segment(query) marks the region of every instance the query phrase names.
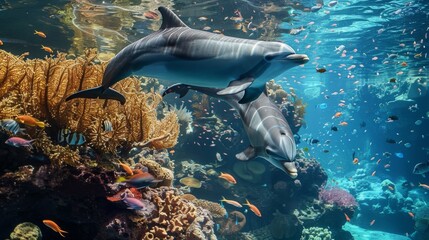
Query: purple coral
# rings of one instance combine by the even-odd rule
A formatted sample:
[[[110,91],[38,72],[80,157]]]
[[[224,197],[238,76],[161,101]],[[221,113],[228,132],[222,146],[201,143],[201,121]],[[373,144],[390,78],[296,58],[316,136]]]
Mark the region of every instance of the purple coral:
[[[323,202],[336,205],[340,207],[356,207],[357,203],[353,195],[350,194],[350,193],[345,190],[340,188],[335,187],[333,188],[327,189],[323,188],[319,193],[319,197]]]

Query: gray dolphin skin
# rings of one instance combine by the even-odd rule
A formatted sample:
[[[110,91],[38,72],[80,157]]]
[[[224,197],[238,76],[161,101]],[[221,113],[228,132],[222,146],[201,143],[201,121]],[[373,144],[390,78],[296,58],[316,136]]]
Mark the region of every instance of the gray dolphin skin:
[[[240,103],[246,103],[255,99],[263,92],[266,82],[279,75],[290,68],[306,63],[310,59],[304,54],[298,54],[287,44],[276,42],[251,40],[225,36],[223,35],[189,28],[170,10],[164,7],[158,8],[162,16],[162,24],[159,30],[125,47],[109,62],[104,73],[101,86],[77,92],[67,97],[66,101],[76,98],[89,98],[112,99],[125,103],[125,97],[110,87],[121,80],[131,75],[141,75],[175,83],[181,83],[203,87],[219,88],[217,95],[235,94],[244,90]]]
[[[220,96],[217,93],[220,89],[212,88],[208,88],[193,86],[182,84],[176,84],[166,89],[163,93],[164,96],[170,93],[177,93],[181,97],[185,96],[189,90],[195,90],[213,97],[218,98],[226,102],[238,111],[240,115],[251,145],[244,151],[236,155],[237,158],[244,161],[259,157],[263,158],[286,173],[293,178],[297,177],[297,170],[294,161],[296,154],[296,146],[292,132],[285,118],[277,106],[270,100],[265,91],[255,100],[249,103],[240,104],[239,101],[244,93],[242,92],[235,94]]]

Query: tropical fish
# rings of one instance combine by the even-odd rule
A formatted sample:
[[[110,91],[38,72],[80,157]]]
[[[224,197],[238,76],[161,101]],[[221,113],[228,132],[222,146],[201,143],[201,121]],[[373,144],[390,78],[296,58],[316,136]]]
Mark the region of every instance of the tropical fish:
[[[237,207],[241,208],[242,206],[239,202],[232,200],[225,199],[225,197],[222,197],[222,198],[221,202],[225,202],[236,207]]]
[[[35,139],[31,140],[27,140],[19,137],[11,137],[5,141],[5,143],[11,146],[18,147],[27,147],[31,149],[32,148],[32,144],[31,143],[35,141]]]
[[[326,68],[316,68],[316,72],[323,73],[327,71]]]
[[[160,18],[159,17],[159,16],[156,12],[152,11],[148,11],[146,12],[142,15],[148,19],[152,19],[152,20]]]
[[[340,118],[338,117],[342,116],[342,112],[336,112],[333,116],[332,118]]]
[[[374,225],[375,221],[375,219],[370,222],[370,226]]]
[[[395,115],[390,116],[388,117],[388,121],[394,121],[399,120],[399,117]]]
[[[396,78],[393,78],[389,79],[389,82],[392,83],[396,83]]]
[[[415,217],[414,213],[410,212],[408,212],[408,214],[411,218],[415,218]]]
[[[126,100],[124,96],[110,87],[130,75],[143,75],[169,81],[176,81],[203,87],[222,88],[216,95],[226,95],[244,92],[238,103],[247,103],[256,99],[265,89],[265,83],[278,75],[291,68],[309,62],[308,56],[304,54],[297,54],[290,46],[283,43],[235,38],[190,28],[170,10],[164,7],[159,7],[163,20],[159,30],[125,47],[110,61],[105,70],[101,86],[81,91],[67,97],[66,101],[76,98],[90,98],[113,99],[117,100],[124,104]]]
[[[237,183],[234,177],[231,175],[227,173],[222,173],[221,171],[221,175],[218,177],[224,179],[230,183],[235,184]]]
[[[126,173],[131,176],[135,174],[134,173],[132,169],[128,165],[123,163],[119,163],[119,164]]]
[[[338,131],[338,127],[334,126],[332,126],[331,129],[333,131]]]
[[[70,129],[61,129],[58,133],[57,139],[58,143],[63,143],[64,141],[67,145],[74,146],[78,146],[82,145],[86,142],[86,138],[85,137],[82,133],[78,133],[76,132],[72,133]]]
[[[349,222],[350,222],[350,218],[349,217],[346,213],[344,213],[346,221]]]
[[[42,49],[47,52],[53,54],[53,50],[49,47],[48,47],[41,45],[42,46],[41,50]]]
[[[355,164],[355,165],[359,163],[359,159],[355,157],[353,160],[353,164]]]
[[[128,209],[137,210],[142,210],[145,206],[141,200],[131,197],[127,197],[125,196],[122,200],[128,207]]]
[[[43,38],[47,38],[46,37],[45,33],[44,33],[40,31],[35,30],[34,34],[39,36]]]
[[[45,123],[31,116],[25,115],[20,115],[22,116],[17,116],[16,119],[19,123],[24,124],[28,126],[34,127],[36,126],[40,128],[44,128],[45,127]]]
[[[4,44],[2,40],[0,40],[0,46],[3,46]]]
[[[143,173],[138,173],[131,176],[125,177],[119,177],[117,180],[117,182],[125,182],[131,186],[138,189],[150,186],[151,184],[161,182],[162,180],[155,179],[155,177],[149,173],[145,172],[141,172]]]
[[[261,213],[259,209],[254,205],[252,204],[246,199],[246,203],[244,205],[250,206],[249,207],[250,209],[256,216],[261,217]]]
[[[429,172],[429,160],[425,161],[427,162],[422,162],[418,163],[414,166],[413,173],[414,174],[420,174],[424,177],[427,172]]]
[[[429,185],[425,184],[419,183],[419,187],[421,187],[425,189],[429,190]]]
[[[65,233],[69,233],[65,231],[60,228],[54,221],[50,220],[43,220],[43,222],[46,226],[50,228],[54,231],[59,233],[62,237],[66,237],[62,234]]]
[[[19,133],[19,132],[23,132],[23,129],[21,129],[19,123],[16,121],[12,119],[4,119],[0,120],[0,128],[2,128],[10,132],[15,135]]]

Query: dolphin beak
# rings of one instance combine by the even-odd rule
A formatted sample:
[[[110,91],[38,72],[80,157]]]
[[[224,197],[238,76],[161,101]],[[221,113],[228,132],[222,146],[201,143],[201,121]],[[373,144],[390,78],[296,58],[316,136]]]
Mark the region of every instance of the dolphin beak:
[[[305,54],[291,54],[287,56],[286,59],[290,60],[295,61],[300,64],[303,64],[309,61],[309,59],[307,55]]]
[[[293,179],[294,179],[298,176],[298,172],[294,162],[284,162],[283,165],[285,169],[287,174]]]

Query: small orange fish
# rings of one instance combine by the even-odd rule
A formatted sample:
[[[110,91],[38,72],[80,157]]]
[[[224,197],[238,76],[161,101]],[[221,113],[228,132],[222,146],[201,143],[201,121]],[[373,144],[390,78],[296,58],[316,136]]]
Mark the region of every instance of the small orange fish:
[[[380,163],[381,159],[377,160],[376,164],[378,165]]]
[[[355,164],[355,165],[359,163],[359,159],[355,157],[353,160],[353,164]]]
[[[174,149],[173,149],[168,152],[172,155],[174,155],[175,151]]]
[[[119,163],[119,164],[126,173],[131,176],[135,174],[134,173],[132,169],[126,164],[122,163]]]
[[[43,38],[47,38],[46,37],[45,33],[35,30],[35,33],[34,34],[39,36]]]
[[[405,61],[401,63],[401,66],[406,67],[407,65],[407,63]]]
[[[45,128],[45,123],[33,117],[26,115],[21,115],[16,117],[17,122],[24,124],[28,126],[34,127],[36,126],[41,128]]]
[[[222,198],[221,202],[225,202],[236,207],[237,207],[241,208],[242,206],[241,204],[236,201],[232,200],[225,199],[225,197],[222,197]]]
[[[346,213],[344,213],[346,221],[349,222],[350,222],[350,218],[349,217]]]
[[[408,215],[412,218],[416,217],[415,216],[412,212],[408,212]]]
[[[222,173],[221,171],[221,175],[218,177],[224,179],[230,183],[235,184],[237,183],[234,177],[231,175],[227,173]]]
[[[46,226],[50,228],[54,231],[59,233],[62,237],[66,237],[62,234],[65,233],[69,233],[65,231],[60,228],[54,221],[50,220],[43,220],[43,222]]]
[[[0,42],[0,46],[4,45],[3,41],[1,39]]]
[[[43,46],[43,44],[41,49],[43,49],[43,50],[52,54],[53,54],[53,50],[49,47]]]
[[[423,184],[419,183],[419,187],[425,188],[425,189],[429,190],[429,185],[425,184]]]
[[[337,112],[337,114],[336,112],[332,118],[340,118],[338,117],[342,116],[342,112]]]
[[[376,172],[375,170],[371,175],[371,176],[375,176]]]
[[[243,204],[249,206],[250,209],[256,216],[261,217],[261,213],[259,209],[254,205],[252,204],[246,199],[246,204]]]
[[[343,121],[338,124],[341,126],[346,126],[349,124],[347,122]]]
[[[370,226],[371,226],[375,223],[375,219],[370,222]]]
[[[159,18],[159,16],[156,12],[152,11],[148,11],[143,14],[145,18],[146,17],[148,19],[155,20]]]

